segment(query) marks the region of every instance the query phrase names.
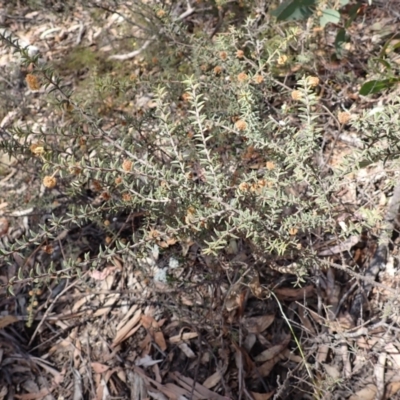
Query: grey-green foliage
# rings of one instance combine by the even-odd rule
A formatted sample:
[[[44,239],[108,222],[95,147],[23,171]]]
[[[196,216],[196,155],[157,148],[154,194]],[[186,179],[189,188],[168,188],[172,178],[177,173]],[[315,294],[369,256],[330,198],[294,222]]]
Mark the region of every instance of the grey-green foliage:
[[[177,66],[174,62],[171,68],[133,82],[121,76],[121,86],[126,90],[127,102],[133,104],[117,117],[112,112],[104,116],[63,89],[62,82],[47,65],[38,65],[35,71],[47,89],[46,96],[59,105],[63,119],[70,121],[52,135],[36,132],[24,143],[26,157],[33,157],[29,152],[30,141],[44,143],[47,151],[40,157],[43,167],[42,175],[56,175],[59,189],[70,199],[63,217],[55,218],[47,233],[49,237],[60,231],[60,227],[82,226],[88,221],[94,222],[108,233],[103,221],[124,212],[142,212],[145,217],[139,232],[127,244],[116,237],[115,250],[101,250],[99,257],[108,258],[115,252],[125,254],[135,251],[142,252],[149,244],[170,238],[184,240],[188,237],[198,241],[204,253],[217,255],[225,249],[232,238],[242,238],[256,255],[274,261],[284,259],[305,265],[313,260],[314,254],[308,246],[316,235],[337,232],[335,216],[341,211],[332,204],[332,193],[338,190],[344,176],[354,170],[355,160],[327,174],[321,150],[324,131],[316,111],[318,99],[308,76],[298,80],[296,96],[270,72],[276,67],[279,58],[296,39],[296,30],[290,30],[279,40],[266,29],[258,29],[250,18],[243,27],[231,30],[211,41],[206,37],[187,38],[191,46],[175,44],[174,52],[186,55]],[[75,201],[89,185],[93,185],[99,201],[88,202]],[[109,76],[97,76],[93,87],[93,98],[111,81]],[[382,151],[360,150],[356,157],[380,158]],[[14,130],[15,136],[28,138],[22,130]],[[379,121],[380,130],[387,126],[387,118]],[[358,123],[373,126],[370,117]],[[345,234],[362,228],[353,224]],[[274,95],[283,100],[280,105],[274,105]],[[24,54],[26,64],[34,61]],[[392,114],[396,107],[385,111]],[[122,118],[125,123],[114,123]]]

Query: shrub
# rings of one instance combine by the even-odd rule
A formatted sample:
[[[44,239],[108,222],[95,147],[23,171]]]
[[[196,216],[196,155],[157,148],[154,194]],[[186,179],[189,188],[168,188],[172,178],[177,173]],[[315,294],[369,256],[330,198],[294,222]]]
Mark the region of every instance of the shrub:
[[[117,63],[117,71],[89,72],[84,93],[65,87],[59,72],[26,51],[10,37],[2,37],[21,54],[24,66],[31,69],[25,80],[30,89],[39,92],[39,101],[53,104],[53,116],[33,129],[30,123],[20,124],[9,131],[2,148],[39,172],[43,197],[30,200],[48,216],[41,224],[37,233],[30,232],[23,240],[2,251],[5,257],[21,253],[31,244],[53,243],[66,230],[95,228],[95,240],[100,248],[86,247],[82,258],[73,248],[62,263],[54,256],[35,270],[20,270],[18,279],[41,277],[56,269],[61,274],[79,274],[88,267],[96,267],[117,254],[130,260],[140,259],[157,245],[162,248],[185,242],[197,243],[203,255],[222,257],[229,244],[235,243],[251,251],[252,256],[264,265],[277,269],[291,266],[291,272],[300,276],[311,266],[319,266],[312,245],[316,237],[346,236],[363,230],[367,222],[372,226],[380,215],[368,213],[368,218],[350,219],[344,229],[337,229],[337,218],[346,210],[334,203],[335,195],[349,180],[362,161],[380,159],[388,144],[356,151],[333,168],[322,152],[326,136],[318,94],[318,78],[303,71],[297,72],[295,85],[287,86],[280,76],[291,59],[291,49],[298,39],[298,29],[294,26],[278,34],[266,24],[260,27],[255,19],[248,18],[242,26],[210,39],[204,34],[185,35],[183,43],[178,40],[155,59],[150,44],[146,65],[139,66],[137,73],[126,71]],[[374,115],[365,114],[352,124],[356,127],[374,126],[377,131],[362,140],[377,140],[398,108],[394,106]],[[155,12],[161,21],[163,40],[182,39],[183,27],[180,22],[163,16],[158,8]],[[126,220],[133,220],[139,216],[141,221],[127,230]],[[338,122],[346,123],[343,113]]]

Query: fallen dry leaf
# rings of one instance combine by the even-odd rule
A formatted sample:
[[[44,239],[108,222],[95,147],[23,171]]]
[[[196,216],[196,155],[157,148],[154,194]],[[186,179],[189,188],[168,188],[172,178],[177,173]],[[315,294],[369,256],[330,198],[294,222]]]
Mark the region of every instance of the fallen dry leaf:
[[[97,383],[96,384],[97,387],[96,391],[96,395],[95,399],[98,400],[102,400],[106,398],[109,398],[109,394],[105,383],[103,380],[101,380]]]
[[[2,329],[11,324],[20,320],[16,317],[11,315],[7,315],[5,316],[0,318],[0,329]]]
[[[1,218],[0,219],[0,237],[5,236],[7,234],[9,227],[9,223],[7,219],[3,217]]]
[[[181,343],[185,341],[189,341],[191,339],[198,337],[198,333],[194,332],[185,332],[187,333],[180,334],[169,338],[169,342],[172,344],[177,344]]]
[[[20,395],[16,394],[13,396],[17,399],[24,400],[38,400],[42,399],[48,395],[50,394],[50,393],[49,389],[45,388],[43,388],[38,392],[34,393],[30,393],[22,394]]]
[[[180,349],[186,356],[187,357],[191,359],[196,357],[195,354],[191,348],[185,343],[181,343],[177,345]]]
[[[301,356],[294,354],[293,353],[290,349],[287,348],[282,351],[282,353],[278,355],[283,359],[287,359],[294,362],[298,363],[302,363],[303,362],[303,358]]]
[[[400,390],[400,382],[398,381],[396,382],[391,382],[387,385],[384,398],[386,400],[386,399],[388,400],[392,399],[395,394]]]
[[[191,386],[185,382],[183,382],[183,386],[186,386],[187,388],[180,387],[172,383],[168,383],[163,385],[155,380],[148,377],[142,369],[138,367],[133,366],[134,371],[141,376],[147,384],[151,384],[170,399],[175,400],[179,399],[183,396],[187,398],[198,399],[223,400],[230,400],[226,398],[212,392],[208,391],[209,396],[204,397],[202,394],[197,391],[197,386],[200,384],[196,384],[196,386],[193,391],[193,386]],[[193,384],[193,381],[190,382]]]
[[[262,352],[257,356],[255,357],[255,361],[258,362],[264,362],[272,359],[275,357],[285,349],[289,343],[291,338],[290,335],[286,335],[288,336],[279,344],[275,345],[268,349]]]
[[[118,268],[115,266],[106,266],[102,271],[96,270],[89,271],[89,276],[94,279],[102,281],[115,270]]]
[[[306,297],[310,297],[314,295],[314,286],[312,285],[308,285],[303,288],[296,289],[292,288],[278,288],[274,289],[274,292],[280,301],[291,301],[304,299]]]
[[[250,392],[254,399],[255,400],[267,400],[271,398],[274,394],[275,393],[273,390],[272,392],[264,393],[262,393]]]
[[[306,328],[311,334],[315,334],[315,330],[309,319],[308,315],[306,315],[304,307],[298,307],[298,315],[304,328]]]
[[[193,391],[193,386],[195,390],[193,394],[199,399],[218,400],[228,400],[227,398],[220,395],[211,391],[200,384],[193,381],[193,379],[184,376],[178,372],[174,372],[169,374],[178,384],[187,390]]]
[[[327,344],[322,344],[319,346],[318,347],[316,359],[319,363],[324,363],[326,360],[328,356],[330,350],[330,346]]]
[[[157,400],[168,400],[166,396],[160,392],[158,392],[148,391],[148,392],[150,395],[152,399]]]
[[[147,367],[155,365],[163,361],[164,360],[153,360],[151,356],[149,355],[147,355],[135,361],[135,365],[138,366],[142,366]]]
[[[235,341],[232,341],[232,345],[235,350],[235,360],[236,364],[239,369],[243,369],[247,371],[253,371],[255,367],[253,361],[244,347],[239,346]]]
[[[112,306],[118,301],[120,297],[120,293],[113,293],[109,295],[104,305],[101,306],[93,315],[93,317],[99,317],[108,314],[111,310]]]
[[[222,377],[221,372],[219,371],[217,371],[206,379],[203,383],[203,386],[207,388],[208,389],[210,389],[217,385],[220,381]]]
[[[89,303],[89,299],[90,301],[94,296],[94,294],[91,294],[84,296],[79,300],[76,302],[72,308],[72,313],[74,313],[78,311],[84,304]]]
[[[138,308],[138,304],[134,304],[125,315],[122,320],[121,320],[117,326],[116,331],[119,331],[127,322]]]
[[[134,333],[136,331],[133,331],[135,325],[138,330],[140,326],[139,324],[141,317],[142,311],[139,309],[129,321],[121,329],[117,331],[116,336],[112,344],[112,347],[115,347]]]
[[[280,361],[280,358],[281,357],[277,356],[267,361],[263,364],[261,366],[257,367],[257,372],[254,372],[255,377],[256,376],[258,375],[263,377],[267,377],[270,373],[277,362]]]
[[[377,387],[373,384],[369,384],[351,396],[348,400],[374,400],[377,392]]]
[[[262,332],[270,326],[273,322],[275,318],[275,317],[275,314],[267,315],[257,317],[253,317],[244,319],[243,323],[248,332],[251,333],[258,334]]]
[[[141,318],[141,323],[142,325],[149,333],[161,350],[164,351],[167,349],[167,345],[159,324],[153,317],[147,315],[143,315]]]
[[[81,362],[82,358],[83,360],[82,351],[82,345],[79,337],[78,337],[75,342],[75,344],[73,347],[73,365],[75,369],[79,369]]]
[[[106,372],[109,368],[109,366],[102,364],[98,362],[92,362],[91,365],[92,369],[93,367],[94,372],[100,374]]]
[[[337,366],[327,364],[323,363],[322,365],[324,368],[327,374],[334,380],[338,380],[341,376],[341,371],[338,370]]]

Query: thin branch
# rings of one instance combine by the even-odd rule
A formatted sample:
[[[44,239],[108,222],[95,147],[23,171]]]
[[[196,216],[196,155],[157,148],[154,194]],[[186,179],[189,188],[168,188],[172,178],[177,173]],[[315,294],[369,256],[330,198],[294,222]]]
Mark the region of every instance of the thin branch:
[[[156,36],[157,35],[153,35],[150,39],[146,40],[145,42],[140,49],[133,51],[129,53],[116,55],[112,55],[107,58],[110,60],[118,60],[123,61],[131,59],[135,57],[141,53],[143,51],[155,40]]]

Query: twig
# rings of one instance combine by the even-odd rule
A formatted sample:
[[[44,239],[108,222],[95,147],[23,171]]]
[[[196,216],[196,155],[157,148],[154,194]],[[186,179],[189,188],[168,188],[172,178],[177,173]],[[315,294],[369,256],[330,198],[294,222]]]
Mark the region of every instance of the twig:
[[[108,57],[108,60],[118,60],[123,61],[131,59],[135,57],[141,53],[143,51],[155,40],[156,36],[154,35],[149,39],[145,41],[145,42],[140,49],[131,52],[126,54],[112,55]]]
[[[376,386],[378,390],[375,396],[375,400],[379,400],[383,399],[385,390],[385,366],[387,357],[387,353],[382,351],[379,355],[377,364],[375,366],[374,370],[375,380]]]
[[[184,12],[178,17],[177,16],[177,20],[182,20],[187,17],[194,13],[195,11],[195,10],[191,5],[189,1],[190,0],[187,0],[187,10]]]
[[[86,29],[86,28],[82,21],[80,22],[80,26],[78,34],[76,41],[76,45],[79,46],[85,33]]]

